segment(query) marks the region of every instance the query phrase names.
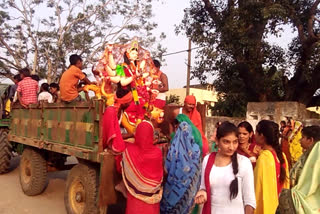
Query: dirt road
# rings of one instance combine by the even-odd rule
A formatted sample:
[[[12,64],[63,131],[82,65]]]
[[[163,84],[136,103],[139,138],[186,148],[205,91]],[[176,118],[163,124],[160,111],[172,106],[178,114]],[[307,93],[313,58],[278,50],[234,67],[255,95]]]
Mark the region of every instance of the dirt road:
[[[49,182],[48,186],[44,192],[40,195],[31,197],[24,195],[21,189],[19,181],[19,171],[18,166],[20,158],[16,156],[11,162],[11,171],[6,174],[0,175],[0,214],[66,214],[64,203],[64,193],[65,183],[68,171],[64,171],[56,172],[49,173]]]
[[[14,157],[11,161],[10,171],[6,174],[0,175],[0,214],[66,214],[64,202],[64,193],[65,185],[67,177],[69,171],[49,172],[48,175],[48,186],[44,192],[40,195],[31,197],[24,194],[20,186],[19,177],[19,171],[18,164],[19,166],[20,157]],[[109,206],[108,209],[108,214],[125,214],[125,200],[118,192],[118,204]],[[68,157],[67,162],[69,164],[73,164],[77,163],[76,158],[72,157]]]

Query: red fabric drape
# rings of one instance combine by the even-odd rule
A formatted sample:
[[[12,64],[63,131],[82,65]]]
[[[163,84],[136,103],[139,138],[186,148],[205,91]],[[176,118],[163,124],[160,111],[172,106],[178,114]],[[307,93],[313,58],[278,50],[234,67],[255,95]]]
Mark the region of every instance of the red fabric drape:
[[[272,154],[274,158],[276,170],[277,184],[277,188],[278,196],[279,196],[283,187],[283,184],[280,183],[280,174],[281,166],[279,161],[277,157],[277,155],[275,151],[271,151]],[[286,168],[286,164],[284,162],[283,165],[282,165],[284,169]]]
[[[155,180],[161,182],[163,175],[162,154],[161,150],[153,144],[153,127],[149,122],[143,121],[137,127],[135,137],[135,144],[127,144],[127,150],[133,165],[144,177],[150,179]]]
[[[148,204],[136,198],[128,192],[127,195],[127,203],[126,214],[138,214],[136,213],[143,214],[159,214],[160,207],[160,203],[152,204]]]
[[[207,196],[207,200],[203,207],[202,214],[211,214],[211,197],[210,180],[210,173],[214,163],[216,155],[216,153],[212,152],[214,153],[211,153],[208,159],[207,165],[206,165],[204,177],[205,177],[205,184]]]
[[[108,109],[104,112],[102,125],[103,125],[102,129],[103,133],[103,149],[107,148],[107,147],[111,148],[116,152],[123,152],[125,149],[125,144],[122,138],[119,124],[117,116],[117,111],[115,107],[111,106],[106,108]]]
[[[160,149],[153,145],[153,127],[148,121],[142,121],[137,127],[135,137],[135,144],[127,144],[127,148],[124,154],[123,173],[125,183],[128,190],[128,194],[126,210],[126,214],[133,214],[137,213],[142,214],[158,214],[160,211],[160,205],[161,195],[159,198],[159,194],[162,194],[161,187],[159,188],[160,193],[153,192],[153,188],[155,189],[162,183],[163,175],[162,153]],[[135,183],[144,183],[145,185],[140,186],[130,186],[129,182],[132,185]],[[149,203],[152,201],[152,197],[158,198],[155,203]]]

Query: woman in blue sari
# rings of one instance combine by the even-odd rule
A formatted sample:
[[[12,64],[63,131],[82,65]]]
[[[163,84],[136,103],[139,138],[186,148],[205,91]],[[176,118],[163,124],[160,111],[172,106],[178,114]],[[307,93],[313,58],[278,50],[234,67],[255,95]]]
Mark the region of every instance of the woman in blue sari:
[[[190,213],[193,208],[195,195],[199,189],[200,181],[201,159],[202,144],[201,135],[197,128],[195,127],[187,116],[183,114],[179,114],[176,118],[176,120],[178,127],[171,143],[170,149],[169,149],[165,163],[165,169],[167,173],[167,180],[164,186],[163,197],[160,206],[161,213],[169,214],[173,213],[182,214]]]

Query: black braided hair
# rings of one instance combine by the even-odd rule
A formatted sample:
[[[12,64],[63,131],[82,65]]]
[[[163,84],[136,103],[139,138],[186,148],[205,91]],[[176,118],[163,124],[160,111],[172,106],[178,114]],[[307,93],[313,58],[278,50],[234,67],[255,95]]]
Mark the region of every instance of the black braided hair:
[[[261,120],[258,124],[256,128],[256,130],[259,134],[263,134],[263,135],[266,139],[266,143],[271,146],[275,151],[280,162],[280,183],[283,184],[285,180],[286,176],[285,169],[283,166],[283,165],[285,162],[282,152],[281,147],[279,141],[279,128],[278,124],[272,121],[266,120]]]
[[[237,152],[234,152],[234,153],[231,157],[233,172],[235,176],[234,180],[231,182],[229,187],[230,193],[230,200],[231,200],[237,197],[238,193],[238,180],[236,176],[239,170],[237,156]],[[221,124],[217,129],[217,134],[216,136],[219,141],[221,138],[233,133],[238,137],[238,129],[234,124],[227,121],[222,123]]]
[[[230,200],[231,200],[237,197],[238,193],[238,180],[236,176],[239,170],[237,156],[237,152],[234,152],[234,153],[231,158],[232,162],[233,174],[234,172],[235,178],[231,183],[229,187],[230,193]]]

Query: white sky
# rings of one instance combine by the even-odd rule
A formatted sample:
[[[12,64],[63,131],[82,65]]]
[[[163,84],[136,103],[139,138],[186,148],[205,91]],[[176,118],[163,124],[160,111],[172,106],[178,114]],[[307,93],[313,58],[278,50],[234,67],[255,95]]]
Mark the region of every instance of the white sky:
[[[188,49],[188,40],[184,34],[176,35],[174,31],[175,25],[179,25],[184,15],[184,9],[189,7],[189,0],[160,0],[160,2],[154,3],[153,11],[155,15],[153,19],[158,25],[157,34],[164,32],[167,37],[162,43],[163,46],[167,48],[167,53],[170,53]],[[169,88],[180,88],[186,85],[187,73],[187,52],[181,53],[164,57],[166,61],[163,64],[161,70],[167,74],[169,81]],[[290,41],[293,36],[289,27],[287,27],[283,37],[277,38],[272,36],[270,39],[273,43],[277,43],[283,47],[287,47],[288,41]],[[191,67],[193,64],[196,50],[192,50],[192,58]],[[190,84],[195,84],[200,83],[196,80],[192,80]],[[191,47],[195,47],[194,45]]]
[[[161,3],[154,4],[154,11],[155,15],[154,19],[158,24],[158,28],[159,32],[163,32],[168,36],[162,43],[167,49],[167,53],[170,53],[188,49],[188,40],[185,35],[176,35],[174,31],[175,28],[174,25],[178,25],[182,21],[184,14],[183,10],[189,6],[189,0],[163,0],[163,2]],[[179,54],[167,56],[165,57],[166,63],[162,67],[162,71],[166,73],[169,79],[169,86],[171,89],[176,88],[180,88],[186,85],[187,73],[187,51]],[[284,32],[281,37],[270,36],[268,40],[272,43],[277,44],[286,49],[289,41],[290,42],[294,36],[289,26],[284,26]],[[197,84],[200,83],[196,80],[192,80],[190,84]],[[196,50],[192,50],[192,58],[196,55]],[[192,59],[191,66],[193,65],[194,59]],[[194,45],[191,47],[195,47]]]
[[[161,3],[154,4],[154,11],[155,15],[154,20],[158,24],[158,28],[159,32],[164,32],[167,37],[162,43],[163,46],[167,48],[167,53],[170,53],[188,49],[188,38],[184,35],[176,35],[174,31],[176,25],[180,24],[184,15],[183,10],[189,6],[189,0],[166,0]],[[181,53],[164,57],[166,60],[161,69],[163,72],[167,74],[169,81],[169,88],[180,88],[186,85],[187,75],[187,52]],[[198,83],[196,80],[192,80],[190,84],[194,84]],[[196,53],[195,50],[191,53],[193,57]]]

